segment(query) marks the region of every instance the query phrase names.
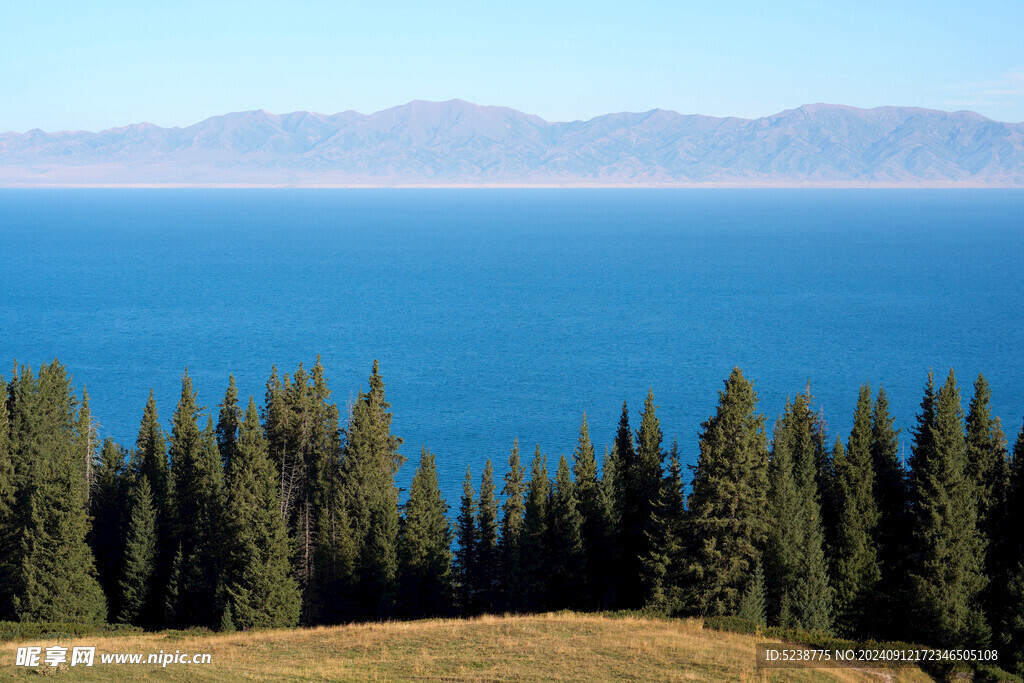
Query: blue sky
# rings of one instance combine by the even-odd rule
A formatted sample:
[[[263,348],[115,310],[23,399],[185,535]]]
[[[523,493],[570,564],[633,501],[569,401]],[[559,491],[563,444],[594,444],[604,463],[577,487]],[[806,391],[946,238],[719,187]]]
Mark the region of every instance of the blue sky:
[[[673,2],[395,1],[386,3],[293,0],[289,2],[63,2],[0,0],[0,131],[98,129],[141,121],[184,126],[215,114],[261,108],[278,113],[304,109],[328,113],[352,109],[367,113],[417,99],[465,99],[473,102],[509,106],[553,120],[583,119],[613,111],[642,111],[658,107],[689,113],[757,117],[815,101],[868,107],[891,104],[946,109],[970,109],[1002,121],[1024,122],[1024,3],[1020,0],[861,2]]]

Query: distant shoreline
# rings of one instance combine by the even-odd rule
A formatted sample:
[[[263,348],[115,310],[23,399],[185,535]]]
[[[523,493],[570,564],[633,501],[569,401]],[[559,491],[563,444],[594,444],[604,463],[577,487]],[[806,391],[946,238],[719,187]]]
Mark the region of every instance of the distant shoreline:
[[[1007,184],[952,182],[917,183],[823,182],[793,183],[721,183],[628,184],[578,183],[554,184],[498,183],[394,184],[373,183],[357,184],[271,184],[237,183],[135,183],[128,184],[96,183],[0,183],[0,190],[21,189],[276,189],[284,190],[295,189],[390,189],[405,190],[440,189],[548,189],[552,190],[571,189],[645,189],[686,190],[715,189],[883,189],[969,189],[1024,190],[1024,184]]]

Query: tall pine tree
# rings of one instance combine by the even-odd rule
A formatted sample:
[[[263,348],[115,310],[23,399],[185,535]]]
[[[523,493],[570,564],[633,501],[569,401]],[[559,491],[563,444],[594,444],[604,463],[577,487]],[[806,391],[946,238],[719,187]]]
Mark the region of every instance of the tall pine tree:
[[[522,554],[522,533],[525,502],[524,468],[520,463],[518,440],[515,440],[511,449],[508,462],[508,470],[505,476],[502,494],[505,498],[503,505],[499,544],[502,596],[503,609],[516,612],[524,611],[525,607],[522,597],[525,583],[525,565]]]
[[[624,400],[620,418],[611,450],[605,460],[604,474],[609,485],[610,513],[613,541],[610,555],[611,571],[614,581],[613,593],[614,605],[622,607],[637,607],[641,593],[638,581],[639,573],[639,555],[643,542],[629,537],[627,526],[631,526],[639,516],[636,510],[637,503],[631,489],[631,472],[636,468],[636,458],[627,402]]]
[[[223,401],[219,406],[220,410],[216,430],[217,445],[222,458],[224,470],[229,472],[237,441],[241,415],[238,403],[238,394],[234,376],[232,373],[229,377],[229,383]]]
[[[535,612],[542,611],[546,608],[547,567],[549,559],[547,555],[548,547],[548,496],[550,484],[546,467],[546,459],[537,445],[531,465],[531,473],[526,492],[521,543],[521,549],[523,568],[523,579],[522,592],[525,611]]]
[[[579,432],[579,437],[573,456],[573,470],[578,509],[581,519],[582,563],[579,590],[581,607],[595,609],[607,606],[611,596],[610,576],[607,565],[610,548],[610,524],[607,500],[598,471],[594,449],[590,437],[586,414],[584,413]]]
[[[396,588],[398,519],[398,493],[393,477],[404,460],[398,449],[403,441],[391,433],[392,415],[385,397],[384,384],[379,372],[378,363],[374,361],[367,393],[361,392],[352,408],[341,471],[341,484],[355,552],[353,618],[383,618],[392,613]]]
[[[89,543],[95,556],[98,579],[106,597],[110,621],[116,619],[120,609],[118,584],[120,577],[125,538],[126,513],[130,507],[127,498],[125,468],[127,464],[125,450],[108,437],[103,443],[94,471],[91,504],[92,523],[89,535]]]
[[[650,547],[644,559],[643,578],[646,602],[674,614],[683,607],[684,574],[687,567],[687,557],[684,546],[685,507],[684,502],[681,465],[679,459],[677,442],[673,441],[669,454],[669,465],[660,487],[652,526],[648,533]]]
[[[769,469],[769,514],[774,523],[769,530],[766,554],[766,575],[773,611],[780,626],[823,631],[831,630],[833,593],[828,577],[816,468],[822,430],[817,415],[811,411],[809,389],[791,403],[787,401],[785,413],[776,426]]]
[[[169,470],[167,448],[164,432],[160,426],[157,408],[152,389],[151,390],[143,414],[136,443],[136,454],[134,461],[135,474],[141,474],[147,477],[158,516],[162,516],[169,505]]]
[[[483,473],[477,506],[476,527],[476,544],[474,560],[476,564],[477,594],[477,609],[483,612],[494,612],[498,607],[500,587],[499,521],[492,462],[488,458]]]
[[[973,482],[977,509],[977,525],[987,538],[991,537],[996,513],[1004,496],[1009,476],[1009,464],[1004,443],[1000,442],[1001,429],[997,431],[996,418],[991,415],[991,390],[983,375],[979,374],[974,386],[974,392],[966,419],[966,472]]]
[[[66,371],[58,362],[40,367],[38,377],[27,367],[22,367],[10,381],[8,400],[14,505],[3,548],[0,552],[0,615],[22,621],[73,621],[96,623],[106,620],[106,601],[96,577],[93,555],[87,543],[88,524],[86,487],[81,449],[82,435],[77,433],[75,414],[76,400]]]
[[[581,518],[578,511],[574,484],[571,478],[568,462],[563,455],[559,461],[554,484],[548,490],[547,520],[547,545],[545,554],[547,558],[547,605],[551,610],[577,606],[580,587],[582,560]]]
[[[119,597],[116,620],[121,623],[152,627],[157,625],[162,610],[157,610],[154,602],[158,593],[155,589],[155,577],[157,554],[157,517],[147,476],[134,476],[129,486],[128,507],[128,519],[125,540],[123,565],[117,584]]]
[[[459,609],[463,615],[473,614],[476,610],[478,586],[476,553],[478,544],[477,539],[476,513],[477,507],[472,482],[471,469],[467,466],[459,512],[456,524],[456,536],[457,548],[455,555],[456,596]]]
[[[173,502],[171,498],[171,479],[165,434],[160,425],[157,407],[151,388],[143,413],[135,447],[130,460],[130,477],[146,477],[149,486],[156,517],[156,557],[153,583],[155,593],[152,599],[153,613],[147,616],[155,624],[165,624],[164,606],[168,603],[167,591],[171,584],[174,560],[177,548],[174,532]]]
[[[907,486],[907,473],[899,453],[899,430],[893,429],[894,419],[890,413],[887,395],[884,388],[880,387],[872,410],[872,433],[871,456],[875,476],[874,492],[879,518],[874,531],[880,574],[880,579],[876,587],[875,626],[872,630],[879,636],[896,639],[904,637],[904,616],[909,610],[910,590],[906,575],[907,560],[910,553],[911,533],[911,518],[909,512],[909,494]]]
[[[82,471],[86,489],[86,508],[91,514],[93,486],[95,482],[95,474],[97,454],[99,443],[97,433],[98,425],[92,416],[88,394],[85,387],[83,386],[82,398],[78,407],[75,428],[76,437],[74,446]]]
[[[451,547],[452,531],[446,515],[448,508],[440,492],[434,454],[423,447],[419,466],[412,480],[409,499],[405,505],[400,530],[398,551],[399,565],[399,603],[402,613],[410,617],[427,617],[446,616],[452,612],[453,602],[451,569],[452,559]]]
[[[860,390],[854,416],[854,422],[846,449],[837,438],[833,458],[835,481],[837,523],[833,549],[833,581],[838,630],[848,635],[864,632],[871,628],[874,618],[873,601],[876,596],[876,586],[881,576],[875,542],[875,529],[879,518],[874,492],[875,480],[871,449],[872,443],[872,403],[870,387],[864,384]]]
[[[217,449],[212,422],[203,433],[197,425],[198,404],[187,369],[182,378],[181,396],[173,417],[169,451],[171,463],[172,491],[175,547],[180,554],[178,596],[174,609],[176,624],[213,627],[217,625],[223,608],[219,580],[222,570],[219,559],[222,502],[221,459]]]
[[[1020,675],[1024,674],[1024,610],[1020,609],[1024,602],[1024,526],[1016,522],[1024,517],[1024,425],[1022,425],[1015,442],[1011,464],[1011,474],[1004,514],[1005,523],[1001,525],[1000,541],[1002,560],[1001,572],[993,578],[1005,586],[1003,593],[1006,603],[998,615],[999,639],[996,644],[1000,647],[1000,652],[1008,663],[1001,666]]]
[[[767,506],[768,502],[768,452],[763,415],[756,412],[758,399],[752,383],[744,377],[739,368],[734,368],[719,395],[717,412],[702,424],[699,460],[693,471],[692,491],[689,498],[690,580],[692,587],[691,605],[699,613],[707,615],[735,614],[762,553],[768,530]]]
[[[974,392],[966,419],[966,471],[974,487],[977,512],[977,527],[984,540],[986,549],[983,567],[984,574],[991,579],[1005,578],[1005,548],[999,530],[1007,521],[1004,514],[1009,487],[1010,471],[1005,437],[998,418],[991,415],[991,391],[983,375],[979,374],[974,386]],[[982,596],[982,603],[990,623],[999,623],[1001,611],[1009,599],[1004,581],[989,580]]]
[[[331,395],[319,355],[312,371],[312,399],[314,412],[305,478],[303,529],[313,549],[311,562],[306,561],[303,594],[304,623],[335,623],[344,619],[349,609],[350,592],[355,556],[355,548],[341,484],[341,457],[343,446],[337,405],[330,401]]]
[[[911,467],[911,488],[914,523],[915,554],[910,571],[920,636],[930,642],[948,646],[981,645],[986,641],[987,626],[980,610],[979,597],[985,583],[983,572],[984,540],[977,527],[977,500],[974,486],[967,469],[963,416],[955,375],[951,370],[946,382],[936,395],[930,373],[916,432]]]
[[[651,540],[656,522],[655,515],[661,485],[662,435],[653,400],[653,392],[649,391],[641,417],[641,425],[636,435],[636,449],[626,445],[627,440],[623,430],[628,431],[628,413],[625,403],[616,442],[618,458],[616,470],[620,569],[618,598],[622,607],[635,608],[642,606],[647,598],[643,577],[645,560],[651,553]]]
[[[227,599],[234,627],[242,629],[295,626],[298,622],[301,603],[297,585],[291,574],[290,552],[285,524],[279,513],[279,498],[276,469],[270,460],[255,404],[251,398],[244,419],[241,424],[233,464],[232,486],[229,495],[226,515],[230,549],[226,585]]]

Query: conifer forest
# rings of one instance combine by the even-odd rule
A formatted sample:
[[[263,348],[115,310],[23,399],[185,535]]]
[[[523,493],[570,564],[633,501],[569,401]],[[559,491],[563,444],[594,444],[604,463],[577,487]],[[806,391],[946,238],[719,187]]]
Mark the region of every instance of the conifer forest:
[[[440,492],[434,452],[422,448],[408,492],[399,492],[394,476],[405,463],[377,364],[347,414],[339,412],[319,358],[311,369],[270,375],[263,399],[241,398],[231,378],[220,405],[203,414],[186,371],[174,413],[148,399],[134,445],[99,439],[87,394],[76,389],[61,363],[17,367],[0,387],[0,620],[131,624],[149,629],[196,627],[226,630],[491,613],[653,608],[673,615],[738,616],[754,622],[858,638],[890,639],[944,647],[998,647],[1003,662],[1024,663],[1024,485],[1024,429],[1010,448],[999,418],[991,414],[989,386],[982,375],[964,392],[952,370],[941,383],[929,373],[904,463],[884,388],[860,387],[850,434],[828,435],[808,389],[794,395],[776,420],[761,412],[753,383],[734,368],[701,426],[698,462],[685,474],[676,443],[665,444],[653,393],[648,393],[637,422],[624,402],[619,425],[600,425],[610,444],[599,458],[584,414],[571,460],[507,443],[507,474],[497,480],[491,462],[466,473],[461,500],[448,503]]]

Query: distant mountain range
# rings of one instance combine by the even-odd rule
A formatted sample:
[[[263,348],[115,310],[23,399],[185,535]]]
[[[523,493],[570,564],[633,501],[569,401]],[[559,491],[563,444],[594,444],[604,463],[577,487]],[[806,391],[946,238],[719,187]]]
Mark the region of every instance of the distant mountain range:
[[[328,116],[304,111],[279,116],[261,110],[217,116],[184,128],[163,128],[145,123],[101,131],[0,133],[0,186],[165,185],[216,186],[445,186],[471,185],[558,186],[766,185],[771,186],[1024,186],[1024,124],[1001,123],[967,111],[952,112],[900,107],[867,109],[825,104],[807,105],[759,119],[719,118],[661,110],[603,115],[586,121],[551,122],[515,110],[454,100],[446,102],[417,101],[368,115],[350,111]]]

